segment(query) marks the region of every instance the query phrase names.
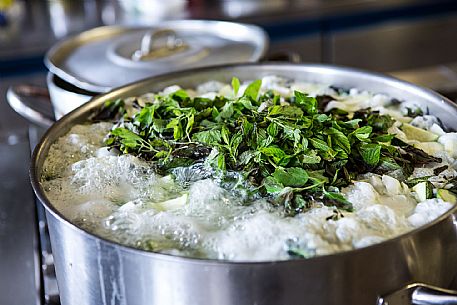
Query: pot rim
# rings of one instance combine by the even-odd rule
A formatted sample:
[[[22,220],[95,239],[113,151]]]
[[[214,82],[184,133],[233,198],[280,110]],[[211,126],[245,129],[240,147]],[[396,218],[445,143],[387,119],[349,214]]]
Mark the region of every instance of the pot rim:
[[[45,155],[54,141],[50,142],[49,137],[58,130],[68,124],[72,126],[82,122],[87,122],[87,115],[97,110],[101,101],[114,97],[123,92],[154,80],[158,81],[171,79],[190,72],[195,73],[228,68],[254,67],[275,67],[279,68],[286,67],[305,68],[324,72],[329,70],[355,74],[374,79],[378,79],[400,88],[408,88],[416,94],[435,99],[452,108],[457,113],[457,106],[447,98],[431,90],[381,73],[371,72],[365,70],[334,65],[300,63],[302,64],[280,63],[276,62],[272,63],[250,63],[223,65],[184,70],[174,72],[151,77],[114,89],[109,92],[94,97],[87,103],[75,109],[60,119],[47,130],[33,151],[29,172],[31,183],[35,193],[41,203],[51,215],[71,229],[79,232],[88,238],[94,239],[120,249],[153,258],[169,261],[207,265],[218,265],[222,266],[231,265],[260,265],[283,264],[301,264],[334,259],[343,259],[351,255],[359,255],[400,241],[436,225],[451,217],[453,222],[457,223],[455,216],[457,212],[457,204],[442,215],[431,222],[395,237],[369,246],[330,254],[316,256],[304,259],[257,261],[234,261],[218,259],[197,258],[149,251],[118,243],[91,233],[74,224],[58,211],[47,198],[40,183],[40,175],[36,165]],[[77,120],[85,114],[85,120]]]

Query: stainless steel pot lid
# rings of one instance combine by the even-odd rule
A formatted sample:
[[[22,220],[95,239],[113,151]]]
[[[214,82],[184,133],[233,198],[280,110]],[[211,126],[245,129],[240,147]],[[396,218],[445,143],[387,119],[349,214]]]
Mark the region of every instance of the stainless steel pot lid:
[[[92,29],[59,43],[49,50],[44,61],[50,71],[66,81],[82,89],[97,92],[106,92],[113,88],[148,77],[168,72],[198,67],[229,63],[255,62],[265,53],[268,43],[267,35],[262,29],[256,26],[229,22],[201,20],[181,20],[164,22],[152,27],[133,27],[109,26]]]

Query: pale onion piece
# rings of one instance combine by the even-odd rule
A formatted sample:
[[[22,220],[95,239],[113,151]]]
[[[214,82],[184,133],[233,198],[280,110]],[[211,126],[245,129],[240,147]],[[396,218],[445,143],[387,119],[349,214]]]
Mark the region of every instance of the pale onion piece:
[[[286,88],[286,83],[289,81],[286,78],[274,75],[267,75],[262,78],[262,83],[261,88],[265,90],[268,90],[273,89],[276,87],[282,87]]]
[[[375,94],[369,101],[369,105],[372,107],[383,107],[388,105],[391,103],[391,99],[387,96],[383,94]]]
[[[408,117],[404,117],[400,112],[396,110],[390,109],[383,107],[379,106],[377,107],[372,107],[372,110],[375,111],[380,111],[378,112],[382,115],[388,115],[395,119],[396,120],[402,123],[408,123],[412,119]]]
[[[325,112],[327,112],[331,110],[336,108],[339,109],[349,112],[354,112],[362,108],[358,102],[356,101],[332,101],[328,103],[325,109]]]
[[[417,203],[417,202],[412,196],[408,195],[401,194],[399,195],[395,195],[381,196],[380,201],[382,204],[394,210],[397,215],[410,215],[414,208]]]
[[[447,133],[443,132],[445,131],[437,124],[435,123],[430,127],[429,131],[436,134],[436,135],[441,136]]]
[[[167,87],[163,89],[162,94],[163,95],[168,95],[176,92],[177,91],[181,89],[181,87],[177,85],[173,85],[168,87]]]
[[[291,85],[291,92],[298,91],[303,92],[309,95],[310,96],[315,97],[319,95],[328,95],[334,97],[336,94],[335,90],[334,90],[328,86],[330,85],[307,83],[297,82]],[[335,100],[337,99],[336,97]]]
[[[425,115],[421,116],[418,116],[414,118],[411,122],[411,125],[422,129],[429,130],[433,124],[438,123],[438,119],[435,116],[431,115]]]
[[[456,158],[457,156],[457,133],[448,133],[439,137],[438,142],[444,145],[444,149],[451,157]]]
[[[412,120],[412,118],[410,117],[401,116],[396,118],[399,122],[404,123],[410,123]]]
[[[383,193],[385,192],[385,186],[382,180],[381,176],[377,175],[378,174],[374,174],[370,176],[367,182],[369,182],[378,192]]]
[[[155,96],[155,94],[151,93],[147,93],[137,98],[136,100],[139,106],[144,107],[145,107],[147,103],[153,103],[156,101]]]
[[[422,128],[417,127],[413,125],[405,123],[400,127],[401,129],[404,133],[407,138],[411,140],[416,140],[420,142],[432,142],[437,140],[439,136],[433,133]]]
[[[397,138],[406,143],[411,144],[419,143],[418,141],[414,140],[408,139],[404,132],[401,130],[394,124],[386,131],[390,134],[395,134]]]
[[[443,151],[444,150],[444,146],[441,144],[437,142],[419,142],[421,143],[416,143],[413,145],[414,147],[422,150],[428,154],[433,156],[437,156],[438,153]]]
[[[355,181],[353,185],[346,188],[343,191],[347,197],[348,201],[353,203],[355,210],[360,209],[367,206],[379,203],[379,194],[371,184],[367,182]]]
[[[229,98],[234,98],[234,92],[233,88],[229,85],[226,85],[220,89],[218,93],[221,97],[222,96]]]
[[[244,83],[240,85],[238,92],[236,97],[240,97],[244,95],[244,93],[249,84],[250,83]]]
[[[226,84],[223,83],[218,81],[209,81],[197,86],[196,91],[199,95],[204,94],[210,92],[217,92],[221,90]]]
[[[410,194],[410,190],[407,184],[403,182],[401,182],[402,188],[402,193],[408,195]]]
[[[188,198],[188,194],[186,193],[181,196],[176,198],[161,202],[152,204],[157,210],[162,211],[166,211],[178,209],[183,207],[187,202]]]
[[[208,93],[201,94],[200,98],[201,97],[203,98],[207,98],[213,100],[214,100],[218,94],[217,92],[206,92]]]
[[[193,98],[198,96],[197,92],[195,90],[191,89],[186,89],[186,91],[189,97]]]
[[[388,195],[398,195],[403,193],[403,189],[399,181],[396,179],[392,177],[387,175],[383,175],[382,177],[382,181],[386,189]]]

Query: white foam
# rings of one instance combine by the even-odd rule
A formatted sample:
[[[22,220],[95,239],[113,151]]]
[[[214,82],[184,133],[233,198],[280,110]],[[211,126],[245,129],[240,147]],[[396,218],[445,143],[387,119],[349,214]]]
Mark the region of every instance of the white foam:
[[[104,138],[112,127],[111,123],[102,122],[89,125],[76,125],[63,137],[59,138],[56,142],[51,145],[48,155],[44,163],[43,174],[46,177],[53,177],[61,175],[72,164],[83,159],[94,156],[98,149],[104,146],[103,142]]]

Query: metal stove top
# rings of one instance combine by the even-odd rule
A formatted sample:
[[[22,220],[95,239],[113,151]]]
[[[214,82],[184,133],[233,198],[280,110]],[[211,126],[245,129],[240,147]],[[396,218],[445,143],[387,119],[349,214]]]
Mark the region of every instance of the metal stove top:
[[[26,77],[6,78],[0,79],[0,259],[0,304],[20,304],[59,304],[57,288],[53,267],[49,239],[47,235],[43,207],[35,202],[35,198],[29,182],[28,171],[30,160],[31,151],[43,134],[44,130],[29,124],[13,112],[6,103],[5,96],[7,86],[26,82],[45,86],[45,73],[37,73]]]

